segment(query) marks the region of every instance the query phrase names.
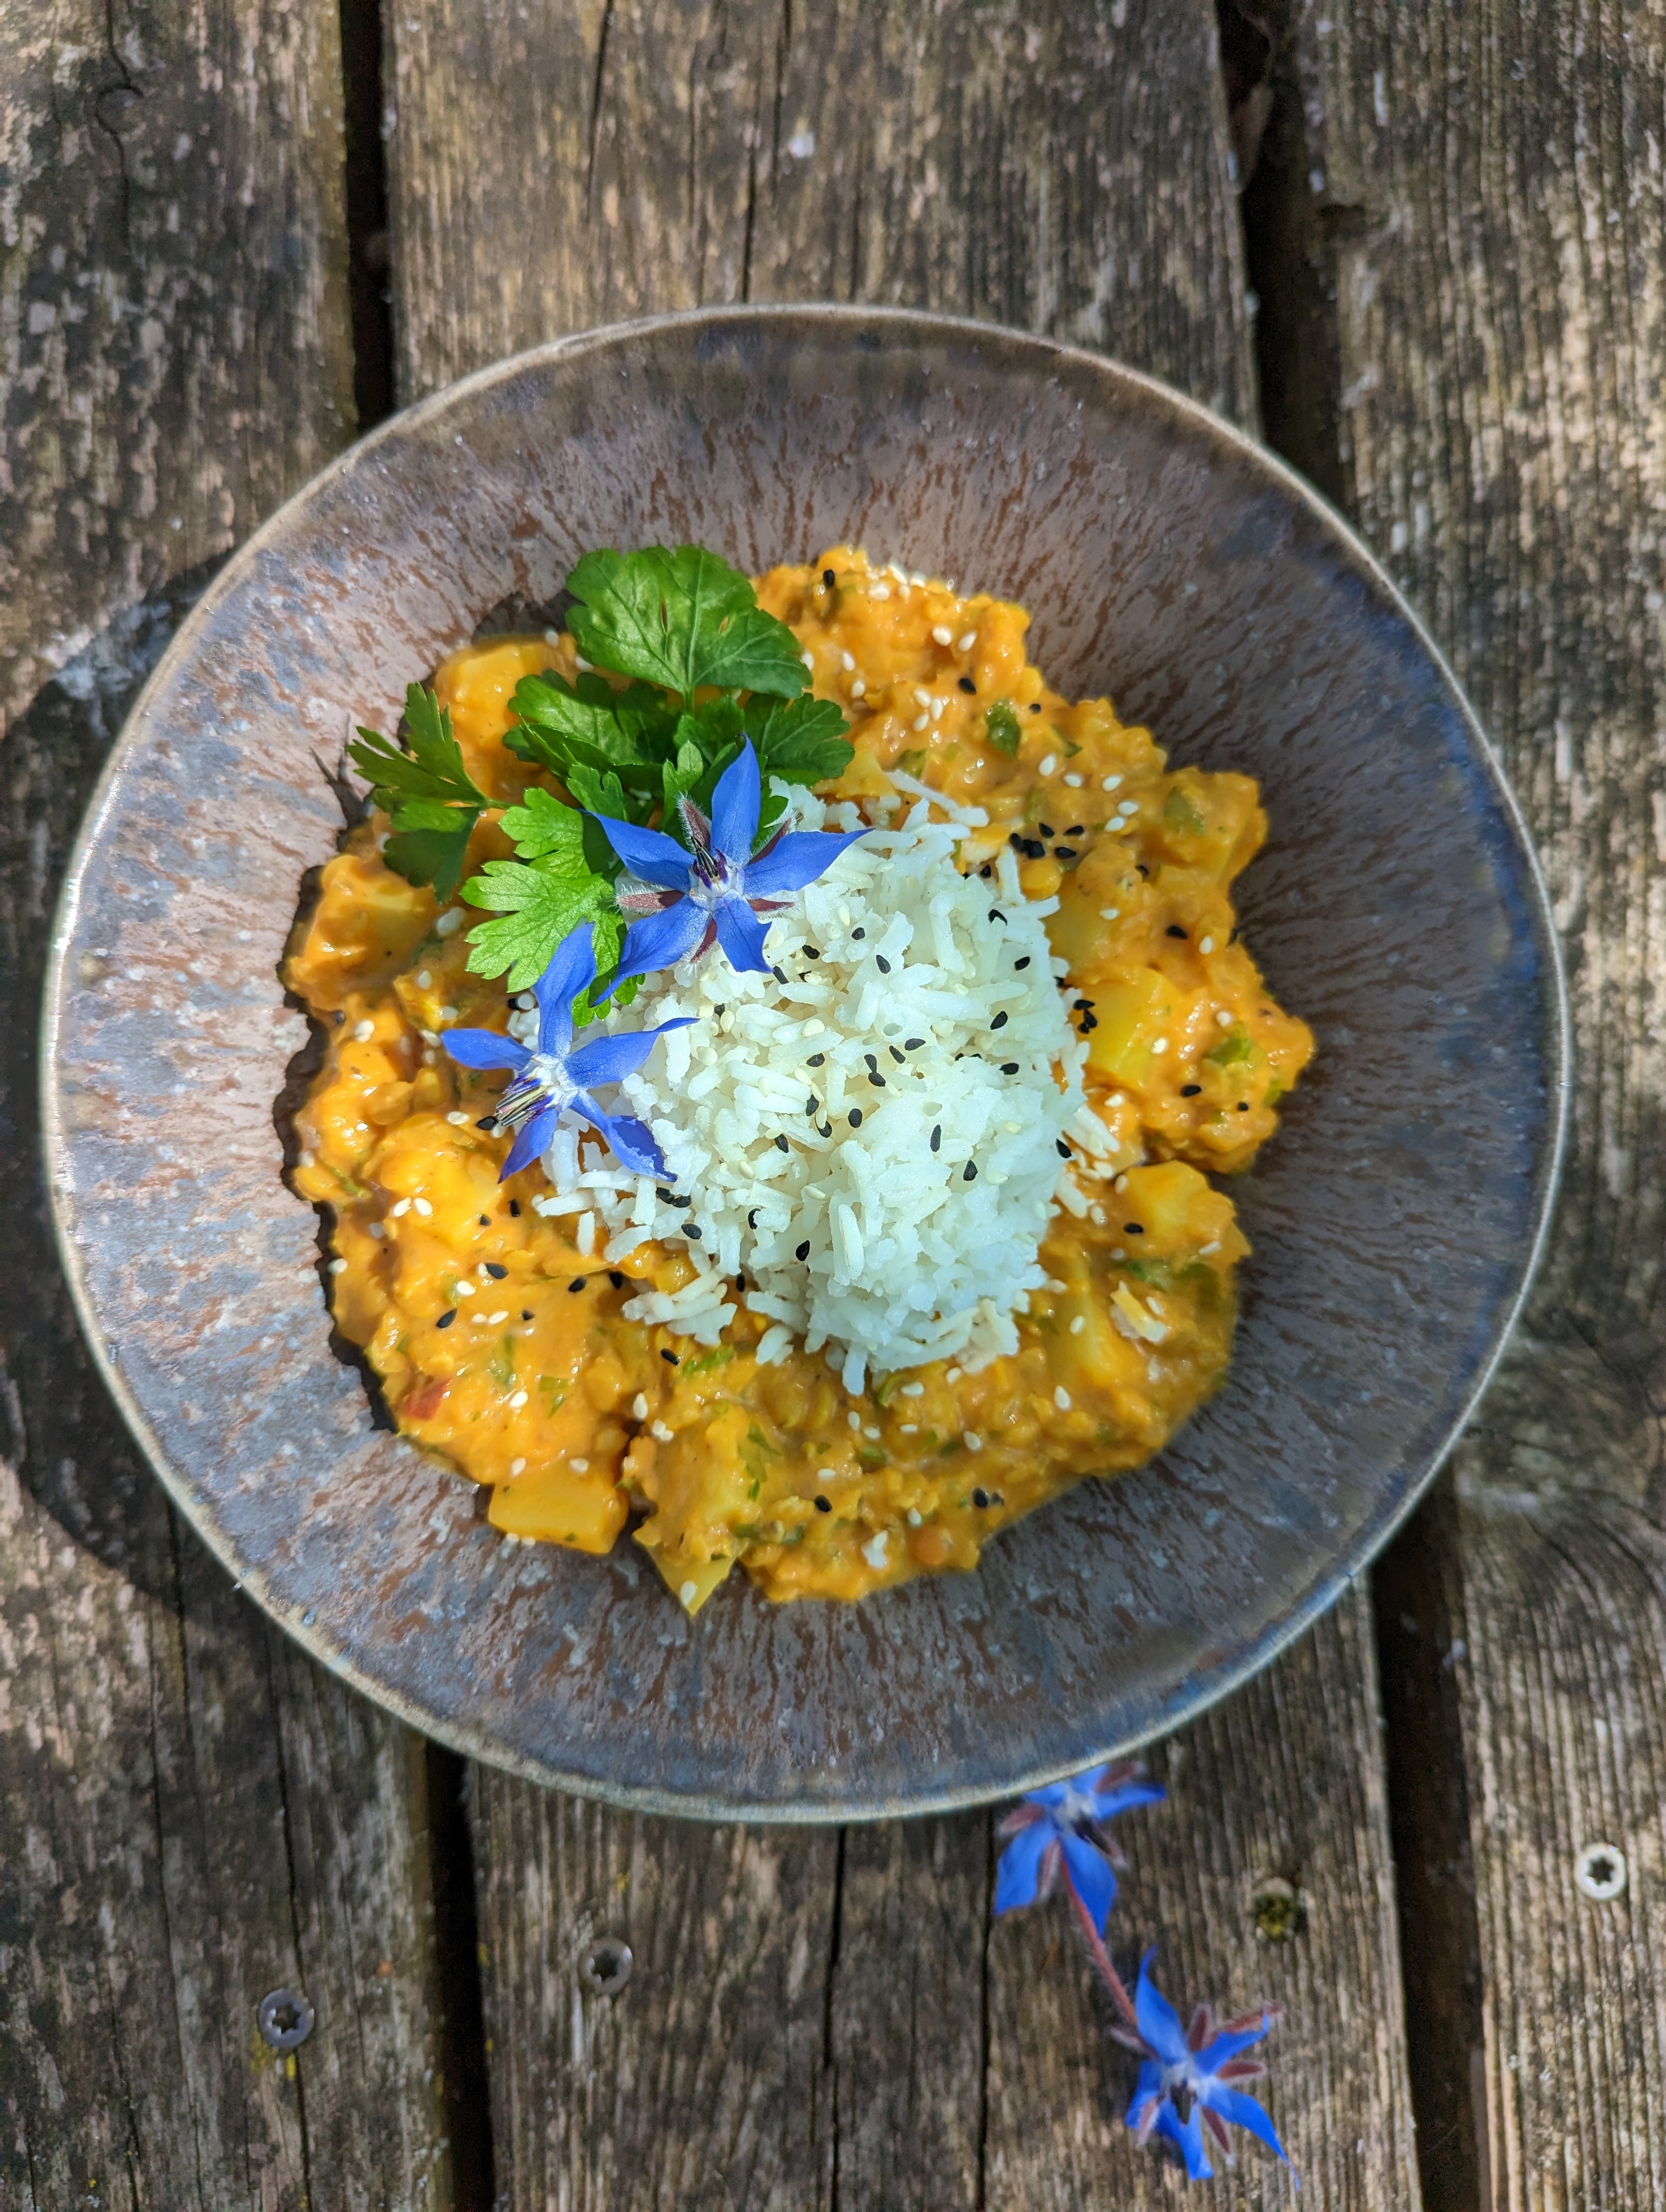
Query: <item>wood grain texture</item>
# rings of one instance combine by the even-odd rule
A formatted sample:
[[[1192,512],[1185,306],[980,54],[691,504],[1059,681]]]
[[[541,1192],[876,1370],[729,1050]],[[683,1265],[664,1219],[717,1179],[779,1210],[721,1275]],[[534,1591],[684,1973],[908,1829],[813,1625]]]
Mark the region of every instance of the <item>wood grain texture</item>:
[[[122,714],[215,557],[340,444],[348,429],[336,13],[332,4],[162,7],[0,4],[0,366],[8,435],[0,492],[0,689],[9,716],[0,791],[0,1209],[9,1238],[0,1286],[0,2199],[24,2209],[117,2202],[147,2208],[440,2206],[450,2201],[435,2050],[423,1769],[415,1741],[315,1670],[271,1630],[172,1517],[86,1358],[52,1250],[39,1175],[33,1025],[52,904],[77,818]],[[306,1992],[318,2026],[294,2061],[277,2060],[256,2035],[257,2003],[278,1985]]]
[[[899,301],[988,316],[1102,346],[1249,420],[1254,386],[1213,19],[1203,6],[946,9],[902,7],[481,6],[388,13],[395,124],[391,149],[394,310],[403,389],[422,392],[502,352],[605,319],[725,299],[827,295]],[[988,1929],[991,1828],[982,1814],[830,1836],[689,1829],[582,1808],[477,1771],[476,1822],[500,2189],[513,2207],[866,2206],[885,2212],[1165,2202],[1174,2174],[1122,2140],[1126,2088],[1068,1953],[1036,1976],[1061,1936],[1052,1921]],[[1132,1896],[1126,1926],[1151,1926],[1195,1990],[1292,1996],[1275,2107],[1329,2203],[1383,2208],[1415,2203],[1373,1673],[1357,1600],[1171,1752],[1176,1794],[1158,1832],[1171,1871]],[[1250,1875],[1292,1868],[1314,1895],[1305,1933],[1274,1960],[1257,1953],[1247,1914]],[[650,1968],[617,2000],[582,1995],[577,1959],[603,1923],[645,1942]],[[751,1995],[733,1990],[734,1955],[761,1961]],[[646,2116],[639,2102],[651,2068],[666,2094]]]
[[[1335,258],[1347,482],[1360,524],[1446,645],[1512,773],[1549,874],[1572,982],[1577,1072],[1572,1156],[1548,1265],[1512,1355],[1458,1459],[1456,1544],[1445,1565],[1481,1962],[1469,2130],[1489,2206],[1642,2206],[1660,2202],[1666,1927],[1659,1874],[1666,1779],[1661,1407],[1666,1393],[1661,1260],[1666,1209],[1666,758],[1662,752],[1666,429],[1658,368],[1666,344],[1666,219],[1659,148],[1666,76],[1666,12],[1660,6],[1493,0],[1465,10],[1406,10],[1356,0],[1307,13],[1300,28],[1310,147]],[[1593,1904],[1573,1887],[1577,1853],[1600,1840],[1626,1852],[1632,1879],[1622,1899]]]
[[[390,147],[396,331],[402,390],[415,396],[489,360],[565,331],[641,313],[739,300],[851,299],[940,307],[1059,336],[1146,362],[1242,420],[1254,406],[1237,234],[1211,11],[1199,1],[1116,0],[1116,4],[924,8],[867,0],[673,6],[662,0],[539,0],[526,8],[445,0],[423,9],[388,9],[387,37],[395,125]]]

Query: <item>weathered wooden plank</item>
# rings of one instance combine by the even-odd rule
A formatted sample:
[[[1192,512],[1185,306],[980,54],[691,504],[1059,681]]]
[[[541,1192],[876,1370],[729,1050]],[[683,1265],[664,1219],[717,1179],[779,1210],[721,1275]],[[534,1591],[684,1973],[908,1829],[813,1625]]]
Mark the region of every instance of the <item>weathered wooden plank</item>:
[[[438,2206],[450,2202],[435,2052],[427,1844],[420,1747],[283,1644],[170,1515],[86,1359],[52,1254],[37,1164],[35,1009],[53,895],[79,812],[126,704],[211,561],[339,445],[350,428],[336,7],[321,0],[260,0],[195,10],[58,0],[49,6],[0,5],[0,316],[8,445],[0,490],[0,690],[9,717],[0,808],[0,1212],[11,1238],[0,1286],[6,1458],[0,1464],[0,2198],[25,2208],[123,2201],[137,2207]],[[318,2010],[313,2036],[289,2063],[258,2040],[255,2007],[276,1986],[302,1990]]]
[[[1211,12],[1204,4],[932,9],[836,0],[824,8],[447,3],[387,15],[396,122],[391,148],[394,302],[403,389],[415,394],[511,349],[614,316],[740,297],[860,296],[971,312],[1101,344],[1248,418],[1254,382]],[[905,2208],[1150,2203],[1165,2192],[1160,2167],[1100,2147],[1125,2075],[1083,2006],[1073,1960],[1049,1970],[1065,1997],[1031,1990],[1032,1966],[1058,1932],[996,1930],[987,1960],[989,1824],[980,1816],[845,1835],[837,1886],[830,1838],[699,1831],[582,1809],[483,1772],[475,1786],[500,2186],[513,2206],[827,2203]],[[1192,1985],[1229,1995],[1281,1976],[1293,1995],[1279,2106],[1300,2152],[1349,2204],[1414,2202],[1374,1686],[1355,1606],[1185,1742],[1188,1782],[1163,1820],[1174,1889],[1140,1893]],[[1315,1887],[1306,1932],[1270,1965],[1249,1947],[1243,1883],[1261,1857]],[[603,1915],[635,1942],[639,1895],[654,1966],[615,2001],[581,1996],[576,1957]],[[733,2002],[721,1943],[660,1935],[666,1898],[766,1960],[752,2002]],[[768,2112],[731,2156],[690,2087],[721,2061],[724,2109]],[[631,2094],[651,2062],[674,2088],[648,2131]],[[756,1918],[758,1894],[790,1898],[775,1935]],[[799,2118],[789,2137],[771,2100],[790,2077]],[[796,1978],[779,1964],[802,1943],[812,1964]],[[1044,2033],[1045,2062],[1027,2066],[1031,2033]],[[994,2042],[986,2111],[981,2056]]]
[[[1666,346],[1666,218],[1659,149],[1666,76],[1666,9],[1594,1],[1486,0],[1465,10],[1420,9],[1409,40],[1405,10],[1375,0],[1310,9],[1301,26],[1311,162],[1335,256],[1347,484],[1362,526],[1451,653],[1512,773],[1545,860],[1569,961],[1578,1076],[1566,1189],[1547,1271],[1514,1354],[1458,1459],[1455,1544],[1444,1559],[1444,1662],[1455,1675],[1480,1979],[1472,2032],[1473,2100],[1453,2115],[1485,2203],[1503,2207],[1654,2204],[1662,2197],[1666,1930],[1659,1875],[1666,1775],[1660,1407],[1666,1374],[1661,1316],[1666,1081],[1666,792],[1659,736],[1666,686],[1661,574],[1666,437],[1658,367]],[[1578,1854],[1599,1841],[1626,1853],[1631,1876],[1622,1897],[1595,1902],[1574,1886]]]

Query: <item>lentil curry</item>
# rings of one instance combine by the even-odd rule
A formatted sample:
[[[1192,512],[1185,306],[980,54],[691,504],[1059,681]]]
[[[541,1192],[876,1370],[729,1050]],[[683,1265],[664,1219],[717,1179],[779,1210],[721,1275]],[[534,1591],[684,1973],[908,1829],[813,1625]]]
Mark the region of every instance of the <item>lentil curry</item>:
[[[384,865],[380,816],[351,833],[294,937],[285,980],[326,1029],[325,1059],[298,1120],[297,1192],[331,1211],[335,1320],[367,1356],[403,1433],[490,1489],[489,1521],[508,1536],[605,1553],[629,1522],[690,1612],[739,1564],[769,1597],[856,1597],[924,1571],[971,1569],[991,1534],[1086,1475],[1130,1470],[1151,1456],[1219,1383],[1228,1361],[1243,1239],[1231,1199],[1207,1179],[1248,1167],[1313,1048],[1308,1029],[1276,1006],[1237,933],[1231,887],[1268,830],[1252,780],[1168,765],[1147,730],[1123,726],[1107,700],[1064,701],[1027,657],[1022,608],[907,577],[842,547],[761,579],[757,603],[793,629],[817,695],[837,702],[850,721],[854,758],[826,794],[872,808],[894,795],[894,769],[988,816],[961,848],[961,866],[978,868],[1010,844],[1026,896],[1059,902],[1047,924],[1073,1019],[1086,1039],[1085,1094],[1105,1135],[1067,1176],[1040,1248],[1049,1284],[1018,1317],[1018,1350],[970,1373],[951,1360],[874,1377],[860,1400],[801,1346],[770,1365],[754,1356],[768,1322],[744,1307],[714,1347],[623,1316],[635,1291],[677,1289],[693,1272],[685,1253],[650,1242],[615,1264],[578,1247],[574,1217],[539,1214],[540,1167],[498,1182],[508,1143],[490,1121],[499,1077],[471,1075],[436,1048],[447,1027],[503,1024],[504,988],[466,972],[468,909],[407,882]],[[576,672],[571,637],[496,638],[454,654],[434,679],[477,786],[502,807],[544,778],[504,747],[515,684],[527,673]],[[472,833],[471,866],[511,850],[490,811]]]

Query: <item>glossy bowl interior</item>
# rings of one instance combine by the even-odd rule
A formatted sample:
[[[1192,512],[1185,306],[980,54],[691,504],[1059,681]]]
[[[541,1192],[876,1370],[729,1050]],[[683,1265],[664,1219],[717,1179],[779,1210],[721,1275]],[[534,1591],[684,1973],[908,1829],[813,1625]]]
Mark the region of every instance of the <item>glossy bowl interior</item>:
[[[306,488],[234,559],[192,615],[136,709],[91,812],[65,898],[47,1013],[47,1123],[58,1218],[87,1328],[141,1443],[197,1529],[279,1622],[368,1693],[463,1750],[549,1782],[666,1811],[812,1820],[904,1814],[1001,1795],[1167,1729],[1246,1677],[1331,1601],[1414,1501],[1483,1386],[1530,1271],[1554,1182],[1563,1091],[1563,1001],[1542,890],[1513,804],[1452,678],[1367,551],[1297,480],[1222,422],[1147,379],[1041,340],[930,317],[820,307],[708,312],[582,336],[496,366],[397,418]],[[404,692],[506,599],[547,599],[584,548],[702,540],[752,570],[844,540],[1027,604],[1040,665],[1067,693],[1108,693],[1182,761],[1258,776],[1273,838],[1243,883],[1245,930],[1277,993],[1316,1029],[1320,1052],[1260,1164],[1235,1191],[1254,1249],[1231,1380],[1159,1460],[1133,1477],[1085,1484],[992,1543],[976,1575],[921,1580],[854,1607],[768,1605],[737,1575],[690,1624],[628,1540],[608,1561],[500,1540],[471,1486],[373,1423],[359,1376],[331,1353],[313,1213],[285,1188],[273,1103],[307,1030],[276,981],[302,875],[331,854],[341,817],[317,762],[334,763],[350,720],[390,726]]]

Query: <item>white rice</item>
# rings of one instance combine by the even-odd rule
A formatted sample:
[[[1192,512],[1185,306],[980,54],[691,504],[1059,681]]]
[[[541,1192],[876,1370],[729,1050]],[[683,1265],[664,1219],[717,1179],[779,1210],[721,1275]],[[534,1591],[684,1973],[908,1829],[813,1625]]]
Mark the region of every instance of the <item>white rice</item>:
[[[1018,1346],[1012,1317],[1045,1281],[1037,1248],[1067,1172],[1058,1142],[1084,1109],[1080,1075],[1086,1048],[1070,1024],[1043,921],[1057,903],[1023,898],[1012,853],[1003,848],[991,880],[960,874],[952,855],[970,824],[928,823],[933,793],[898,828],[879,830],[850,848],[771,926],[765,953],[784,976],[736,974],[720,952],[648,979],[632,1007],[605,1025],[633,1030],[691,1013],[699,1025],[673,1033],[605,1103],[646,1120],[661,1146],[681,1206],[563,1126],[544,1158],[555,1194],[532,1201],[542,1212],[598,1217],[614,1262],[651,1237],[685,1250],[699,1272],[679,1291],[642,1291],[625,1303],[625,1316],[717,1343],[739,1299],[768,1323],[758,1356],[781,1359],[795,1342],[827,1354],[853,1392],[866,1377],[951,1356],[972,1370]],[[799,827],[860,827],[855,811],[793,793]]]

